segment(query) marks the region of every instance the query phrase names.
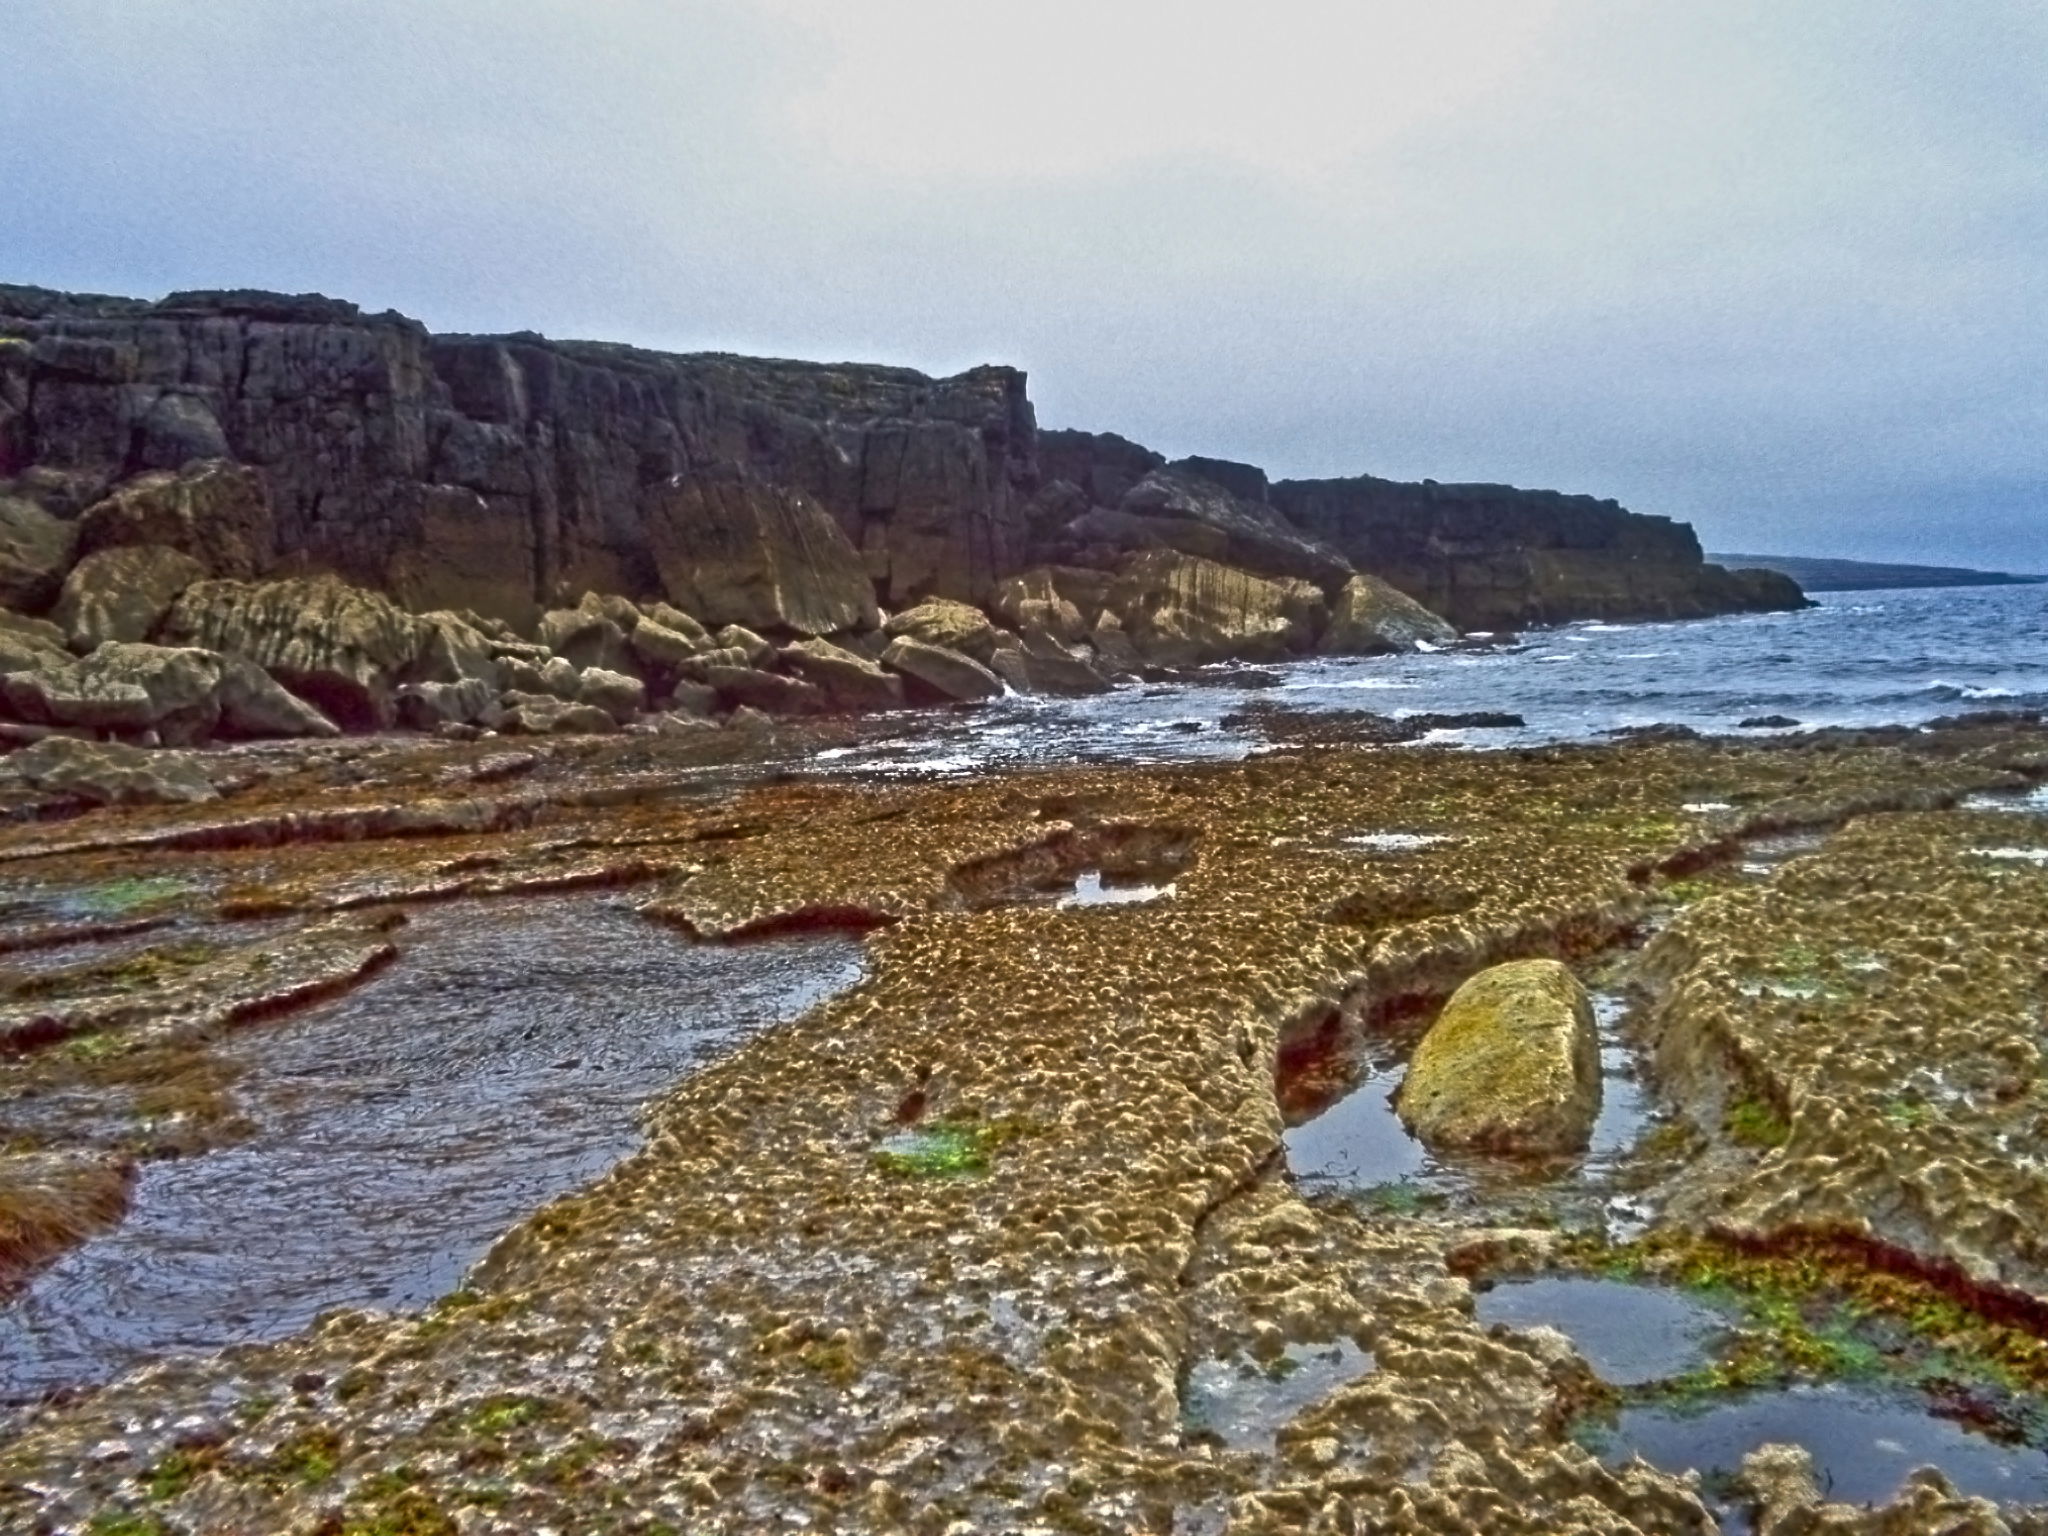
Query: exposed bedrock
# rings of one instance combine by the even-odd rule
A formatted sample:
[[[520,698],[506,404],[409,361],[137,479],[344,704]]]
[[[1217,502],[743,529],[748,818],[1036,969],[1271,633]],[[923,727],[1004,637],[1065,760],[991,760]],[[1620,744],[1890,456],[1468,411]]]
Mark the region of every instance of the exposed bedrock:
[[[1282,481],[1272,487],[1273,502],[1296,527],[1338,549],[1357,567],[1377,574],[1462,629],[1500,630],[1586,619],[1634,620],[1699,617],[1720,613],[1798,608],[1805,602],[1795,582],[1767,571],[1731,571],[1706,563],[1690,525],[1629,512],[1612,500],[1486,484],[1405,483],[1361,476],[1345,479]]]

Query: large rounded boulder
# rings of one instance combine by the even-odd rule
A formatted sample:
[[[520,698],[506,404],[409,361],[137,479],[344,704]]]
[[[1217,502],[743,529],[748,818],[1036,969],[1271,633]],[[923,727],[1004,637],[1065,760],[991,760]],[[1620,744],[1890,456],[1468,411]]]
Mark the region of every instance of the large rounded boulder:
[[[1585,1148],[1601,1103],[1599,1044],[1589,998],[1570,970],[1553,960],[1525,960],[1496,966],[1479,973],[1458,989],[1416,1049],[1395,1103],[1401,1120],[1418,1138],[1435,1147],[1517,1153],[1565,1153]]]

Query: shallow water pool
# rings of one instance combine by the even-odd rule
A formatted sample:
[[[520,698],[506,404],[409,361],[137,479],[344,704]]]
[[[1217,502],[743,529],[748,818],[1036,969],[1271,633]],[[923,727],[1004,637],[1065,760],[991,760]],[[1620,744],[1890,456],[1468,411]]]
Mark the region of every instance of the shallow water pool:
[[[755,1030],[795,1015],[860,978],[863,952],[855,941],[836,937],[730,947],[691,944],[606,897],[474,901],[422,911],[402,934],[405,958],[351,994],[289,1019],[250,1029],[221,1048],[248,1069],[239,1091],[259,1131],[251,1141],[200,1158],[147,1165],[127,1221],[65,1257],[0,1313],[0,1393],[17,1402],[54,1387],[102,1380],[153,1356],[286,1336],[331,1307],[416,1308],[449,1291],[499,1234],[547,1201],[590,1182],[639,1145],[641,1107],[687,1072]]]

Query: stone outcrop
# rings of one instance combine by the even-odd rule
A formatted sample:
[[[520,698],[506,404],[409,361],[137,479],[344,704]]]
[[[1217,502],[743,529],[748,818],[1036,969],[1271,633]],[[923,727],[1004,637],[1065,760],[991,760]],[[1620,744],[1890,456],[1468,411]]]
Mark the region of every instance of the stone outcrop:
[[[932,701],[970,703],[1002,695],[1004,684],[996,674],[974,658],[948,648],[905,635],[894,639],[881,657],[882,665],[910,679],[913,694]]]
[[[978,607],[943,599],[933,599],[891,616],[883,626],[883,632],[892,639],[906,637],[964,654],[985,665],[993,656],[996,645],[996,630],[989,618]]]
[[[74,552],[76,529],[25,498],[0,494],[0,604],[28,614],[42,611],[55,599]]]
[[[868,710],[900,707],[905,699],[903,682],[866,657],[824,640],[812,639],[785,646],[779,653],[779,660],[789,673],[822,691],[833,707],[848,710]]]
[[[1455,627],[1378,577],[1361,573],[1350,578],[1332,603],[1329,620],[1316,646],[1320,653],[1334,655],[1368,655],[1416,650],[1422,645],[1447,645],[1459,638]]]
[[[1587,992],[1566,967],[1553,960],[1524,960],[1494,966],[1469,979],[1457,991],[1416,1048],[1396,1099],[1397,1114],[1413,1133],[1432,1146],[1551,1154],[1584,1149],[1601,1103],[1599,1044]]]
[[[84,554],[116,547],[143,545],[171,547],[198,562],[208,575],[247,579],[263,574],[271,565],[276,537],[262,474],[248,466],[216,459],[190,465],[181,471],[154,471],[123,483],[108,497],[85,511],[78,520],[79,549]]]
[[[894,607],[934,593],[972,600],[1023,562],[1022,506],[1035,480],[1035,425],[1020,372],[990,367],[939,380],[905,369],[659,353],[621,346],[515,337],[432,336],[415,321],[329,299],[243,292],[178,293],[153,303],[0,286],[0,480],[32,478],[51,509],[73,512],[124,476],[219,457],[261,467],[279,557],[393,593],[411,609],[467,608],[519,623],[585,589],[660,596],[650,540],[674,478],[730,463],[821,508],[857,552],[859,578]]]
[[[1343,555],[1300,532],[1271,507],[1236,496],[1218,484],[1175,468],[1152,471],[1122,497],[1116,509],[1095,508],[1069,523],[1068,534],[1080,547],[1103,546],[1112,550],[1171,549],[1267,577],[1302,579],[1328,591],[1337,591],[1353,572]]]
[[[663,488],[650,524],[651,557],[667,599],[706,623],[818,635],[873,627],[878,619],[874,590],[847,535],[807,493],[768,483],[737,465],[725,464],[676,476]]]
[[[1358,569],[1373,572],[1463,630],[1501,630],[1587,619],[1628,620],[1668,619],[1803,607],[1804,599],[1794,583],[1766,572],[1731,572],[1706,563],[1690,525],[1629,512],[1611,500],[1495,485],[1407,483],[1362,476],[1348,479],[1281,481],[1272,486],[1273,503],[1293,524],[1343,553]]]
[[[0,675],[0,699],[13,717],[32,724],[154,738],[170,745],[194,745],[216,736],[298,736],[335,734],[336,727],[314,708],[289,693],[252,662],[198,648],[109,641],[82,659],[52,658],[41,665]]]
[[[1154,551],[1132,559],[1110,589],[1108,603],[1141,658],[1158,666],[1188,666],[1229,659],[1277,661],[1308,651],[1323,627],[1328,611],[1320,590],[1302,580],[1270,580],[1216,562],[1171,551]]]
[[[393,692],[423,651],[425,625],[384,598],[325,576],[255,584],[224,580],[198,582],[181,593],[160,631],[167,643],[199,646],[252,661],[347,729],[380,729],[394,724]]]
[[[199,802],[216,798],[219,793],[190,754],[146,751],[118,744],[86,742],[55,735],[9,754],[0,764],[0,771],[35,789],[96,804],[167,804]]]
[[[137,642],[149,639],[176,599],[188,586],[207,577],[207,567],[178,549],[159,544],[134,544],[104,548],[83,558],[67,575],[51,617],[74,650],[87,653],[103,642]]]

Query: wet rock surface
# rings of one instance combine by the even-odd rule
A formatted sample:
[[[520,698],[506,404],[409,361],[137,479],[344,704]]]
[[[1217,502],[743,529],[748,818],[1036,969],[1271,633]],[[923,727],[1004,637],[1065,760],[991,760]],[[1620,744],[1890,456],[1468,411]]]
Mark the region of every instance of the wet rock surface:
[[[0,1445],[0,1510],[24,1522],[160,1521],[167,1529],[670,1529],[1705,1532],[1750,1513],[1834,1531],[2039,1530],[2039,1517],[1921,1483],[1886,1511],[1829,1510],[1788,1475],[1730,1501],[1678,1467],[1605,1459],[1573,1436],[1638,1404],[1554,1327],[1487,1326],[1472,1287],[1537,1272],[1729,1285],[1802,1285],[1738,1319],[1740,1350],[1692,1388],[1831,1382],[1855,1352],[1800,1309],[1832,1287],[1879,1305],[1917,1285],[1871,1358],[1932,1360],[1911,1319],[1939,1315],[1949,1361],[1997,1345],[2013,1424],[2029,1399],[2024,1171],[1967,1150],[2023,1113],[1988,1074],[1843,1188],[1906,1191],[1830,1250],[1798,1247],[1844,1196],[1817,1174],[1869,1071],[1904,1081],[1957,1044],[1967,1062],[2002,1063],[2037,1022],[2019,1007],[2041,966],[2011,935],[2037,867],[1975,851],[2032,846],[2026,813],[1945,810],[2043,760],[2039,731],[1999,726],[1809,749],[1684,742],[1487,754],[1306,748],[1231,763],[1058,770],[935,784],[707,781],[691,744],[655,739],[491,745],[338,742],[269,749],[218,806],[97,810],[60,824],[0,826],[0,854],[24,929],[162,918],[171,928],[75,943],[196,942],[210,925],[264,921],[398,945],[378,914],[456,898],[609,884],[700,943],[831,929],[861,935],[867,980],[687,1075],[653,1109],[646,1144],[608,1173],[510,1229],[460,1287],[419,1316],[352,1311],[212,1359],[152,1365],[79,1399],[16,1412]],[[1639,1201],[1638,1237],[1543,1215],[1542,1179],[1438,1206],[1360,1199],[1288,1178],[1286,1084],[1318,1047],[1333,1062],[1417,1024],[1488,966],[1535,958],[1617,975],[1638,1001],[1618,1027],[1673,1108],[1601,1173]],[[1858,915],[1836,986],[1932,903],[1955,949],[1923,957],[1963,1004],[1851,1051],[1818,993],[1733,1014],[1761,944],[1833,902]],[[53,1147],[102,1144],[129,1087],[67,1058],[79,1115],[36,1131]],[[208,1058],[221,1057],[206,1010],[266,938],[179,961]],[[53,983],[60,1011],[118,1006],[112,954]],[[1743,875],[1746,837],[1824,831],[1819,849]],[[110,874],[170,882],[93,917],[74,903]],[[1162,891],[1149,901],[1059,905],[1089,875]],[[1966,1286],[1880,1262],[1910,1252],[1985,1269]],[[16,1061],[47,1103],[58,1043]],[[1738,1080],[1773,1098],[1786,1133],[1726,1090]],[[1251,1415],[1210,1411],[1237,1384],[1258,1390]],[[262,1027],[282,1043],[313,1017],[287,1011]],[[1348,841],[1388,829],[1414,840],[1385,850]],[[1755,1251],[1716,1247],[1731,1216]]]

